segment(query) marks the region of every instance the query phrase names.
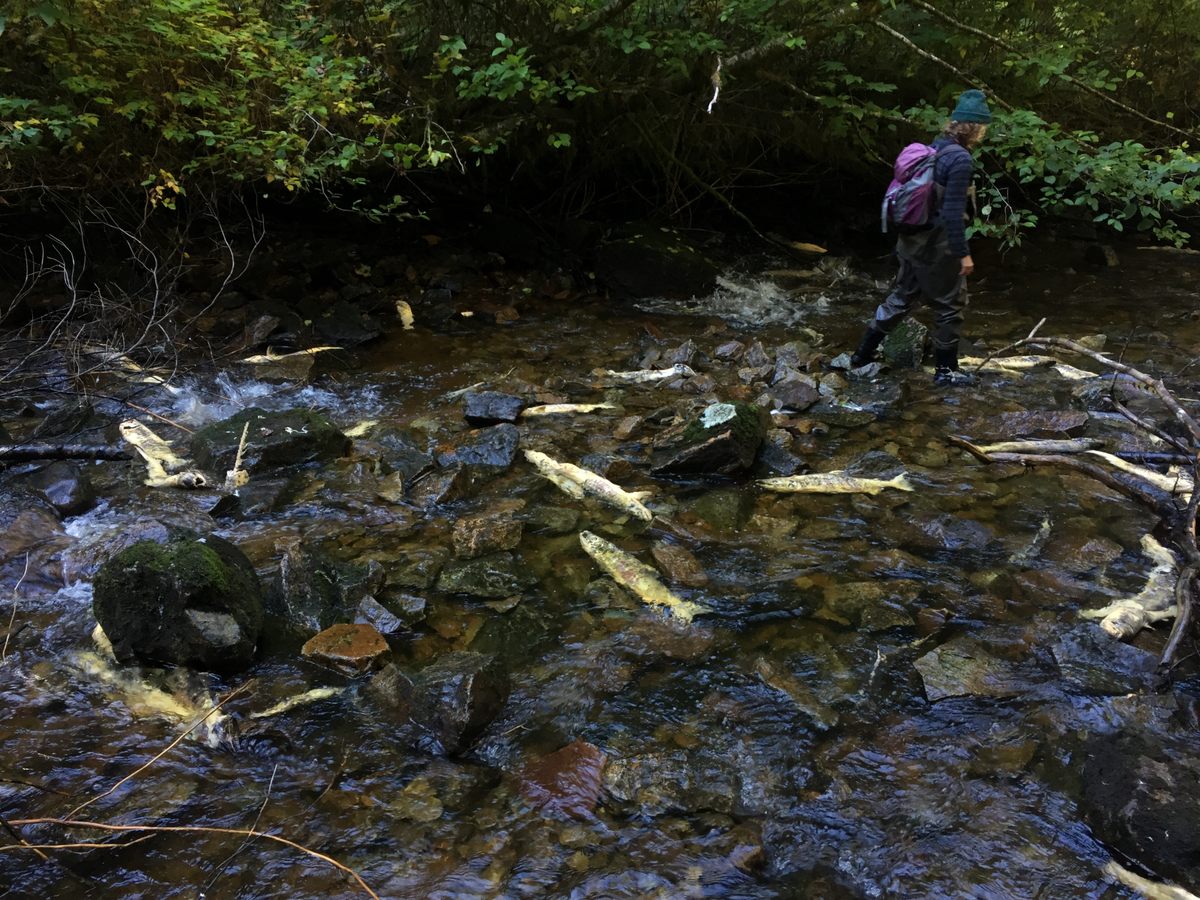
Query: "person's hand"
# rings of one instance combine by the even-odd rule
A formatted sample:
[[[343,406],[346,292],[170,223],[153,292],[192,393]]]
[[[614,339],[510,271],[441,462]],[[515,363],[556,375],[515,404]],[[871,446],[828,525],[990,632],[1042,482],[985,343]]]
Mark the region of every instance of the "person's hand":
[[[961,261],[960,275],[965,277],[971,275],[974,270],[974,265],[972,257],[969,255],[962,258]]]

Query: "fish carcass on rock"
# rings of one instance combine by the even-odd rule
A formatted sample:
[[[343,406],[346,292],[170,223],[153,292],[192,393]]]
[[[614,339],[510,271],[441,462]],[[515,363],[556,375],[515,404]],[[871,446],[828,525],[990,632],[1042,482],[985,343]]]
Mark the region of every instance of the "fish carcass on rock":
[[[649,522],[655,515],[641,502],[650,492],[627,492],[614,483],[591,471],[569,463],[560,462],[539,451],[527,450],[523,452],[527,460],[537,468],[539,474],[546,478],[570,496],[581,499],[586,495],[594,496],[609,505],[642,521]]]
[[[582,531],[580,535],[580,543],[586,553],[616,582],[633,593],[647,604],[659,606],[684,623],[690,623],[695,616],[711,612],[708,607],[684,600],[673,593],[659,581],[655,570],[609,542],[588,531]]]

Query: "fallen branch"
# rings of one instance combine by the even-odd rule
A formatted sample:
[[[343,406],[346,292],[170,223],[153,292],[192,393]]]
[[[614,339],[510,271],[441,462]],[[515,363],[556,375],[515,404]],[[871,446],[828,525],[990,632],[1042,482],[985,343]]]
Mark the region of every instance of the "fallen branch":
[[[117,833],[151,833],[228,834],[276,842],[320,860],[349,875],[368,896],[379,900],[379,896],[371,889],[357,872],[332,857],[280,836],[257,830],[211,826],[177,826],[119,825],[83,820],[78,820],[50,817],[9,820],[8,825],[15,828],[42,825],[52,825],[67,828],[77,828],[92,829]],[[9,852],[19,850],[31,850],[41,853],[41,846],[23,843],[8,845],[0,845],[0,852]],[[69,848],[73,845],[53,844],[45,847],[55,849]]]
[[[1163,402],[1188,430],[1194,442],[1200,445],[1200,424],[1188,413],[1182,407],[1161,379],[1157,379],[1139,370],[1090,349],[1076,342],[1061,338],[1046,338],[1038,337],[1020,342],[1039,347],[1055,347],[1069,350],[1088,357],[1149,387]]]
[[[166,747],[144,764],[131,773],[120,780],[105,792],[97,795],[77,806],[67,814],[66,818],[72,818],[88,806],[112,794],[125,784],[147,769],[169,752],[198,727],[219,711],[224,704],[244,692],[255,683],[253,679],[232,690],[201,717],[196,720],[181,734]]]
[[[1007,352],[1020,346],[1034,338],[1034,337],[1047,320],[1044,316],[1025,338],[1008,345],[986,356],[983,360],[974,370],[974,374],[978,374],[989,362]]]
[[[17,610],[20,588],[26,577],[29,571],[30,555],[28,551],[26,553],[24,569],[20,577],[13,590],[12,601],[12,608],[8,625],[6,629],[3,647],[0,651],[0,664],[6,660],[8,647]]]
[[[88,445],[31,443],[18,445],[0,445],[0,462],[26,462],[53,459],[58,460],[112,460],[125,461],[133,458],[129,452],[121,448],[108,445]]]

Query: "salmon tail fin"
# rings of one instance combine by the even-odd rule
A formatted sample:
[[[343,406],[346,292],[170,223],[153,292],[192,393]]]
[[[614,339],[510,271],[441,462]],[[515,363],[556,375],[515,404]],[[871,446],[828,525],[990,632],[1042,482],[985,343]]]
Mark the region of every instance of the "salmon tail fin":
[[[911,492],[915,491],[915,486],[908,480],[906,472],[901,474],[892,479],[890,483],[894,488],[905,491]]]
[[[681,604],[673,608],[672,612],[675,617],[686,624],[690,624],[695,617],[701,615],[711,614],[715,611],[707,606],[689,601],[683,601]]]

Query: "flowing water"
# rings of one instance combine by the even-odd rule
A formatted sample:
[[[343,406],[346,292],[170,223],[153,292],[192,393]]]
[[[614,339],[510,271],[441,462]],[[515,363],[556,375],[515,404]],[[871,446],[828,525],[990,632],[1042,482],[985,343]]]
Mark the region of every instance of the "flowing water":
[[[251,673],[210,685],[219,692],[255,680],[227,709],[243,723],[241,741],[213,747],[188,739],[79,815],[111,823],[263,829],[341,860],[382,897],[1133,897],[1100,872],[1110,855],[1080,813],[1084,740],[1132,727],[1173,731],[1191,682],[1172,695],[1105,687],[1051,649],[1078,626],[1077,611],[1136,591],[1150,566],[1137,547],[1156,519],[1082,476],[981,465],[945,442],[999,412],[1068,408],[1072,385],[1052,373],[986,374],[970,389],[935,390],[927,372],[899,372],[848,384],[831,416],[794,415],[792,450],[818,472],[854,464],[872,476],[907,471],[917,491],[838,496],[768,494],[741,480],[651,480],[643,453],[669,408],[701,398],[668,386],[595,387],[592,368],[637,369],[648,352],[694,341],[719,399],[747,392],[735,364],[711,358],[723,341],[820,341],[830,357],[849,345],[879,292],[832,266],[799,279],[730,274],[713,296],[684,305],[517,299],[522,318],[505,326],[461,314],[440,327],[400,331],[307,385],[265,385],[235,371],[185,384],[158,411],[195,426],[248,406],[318,408],[346,429],[366,419],[444,440],[465,427],[450,392],[474,384],[578,402],[614,401],[651,421],[625,442],[612,437],[622,415],[557,416],[522,426],[522,443],[574,462],[591,452],[619,452],[637,469],[615,480],[656,491],[651,505],[673,523],[708,575],[707,585],[678,592],[714,610],[688,627],[670,626],[651,610],[590,584],[600,574],[579,547],[575,530],[594,530],[644,559],[662,532],[562,495],[521,461],[467,498],[427,508],[380,498],[381,475],[366,453],[305,472],[289,503],[258,516],[208,521],[209,496],[142,488],[126,466],[110,462],[93,468],[104,499],[94,511],[69,521],[15,591],[24,555],[4,564],[3,597],[17,596],[16,629],[1,668],[0,813],[7,819],[63,815],[144,764],[180,734],[177,723],[136,712],[126,694],[88,677],[73,660],[90,648],[90,589],[71,553],[97,535],[132,529],[149,518],[213,529],[246,550],[266,582],[276,579],[284,548],[298,544],[346,561],[391,563],[399,551],[448,546],[455,519],[502,504],[578,509],[578,527],[552,537],[527,531],[516,552],[538,583],[513,606],[427,591],[427,621],[391,642],[394,658],[415,668],[458,648],[497,654],[512,681],[510,697],[470,752],[450,759],[412,751],[359,682],[300,659],[301,634],[271,637]],[[184,831],[41,860],[29,852],[0,854],[0,897],[363,897],[345,873],[277,843]],[[1164,372],[1182,369],[1200,349],[1194,270],[1165,255],[1131,253],[1129,267],[1116,273],[1004,272],[983,277],[973,295],[967,333],[993,349],[1025,334],[1045,314],[1047,335],[1107,335],[1109,351]],[[579,739],[600,748],[607,760],[594,811],[533,804],[521,776],[539,758]],[[975,687],[931,703],[917,661],[949,643],[986,668]],[[247,714],[319,685],[349,689],[258,723]],[[1119,444],[1130,430],[1099,416],[1091,427]],[[1135,642],[1157,653],[1166,633],[1162,625]],[[25,830],[26,837],[62,842],[62,832]],[[114,840],[76,830],[72,840]]]

